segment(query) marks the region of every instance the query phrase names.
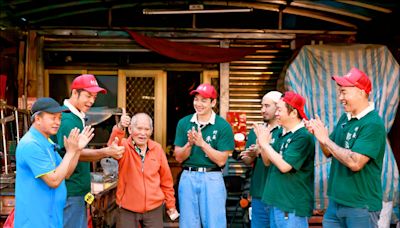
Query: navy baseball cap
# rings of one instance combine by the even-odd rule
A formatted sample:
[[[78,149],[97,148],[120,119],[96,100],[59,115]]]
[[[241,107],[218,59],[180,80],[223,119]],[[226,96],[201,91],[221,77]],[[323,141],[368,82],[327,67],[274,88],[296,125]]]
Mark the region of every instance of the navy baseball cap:
[[[48,97],[43,97],[38,99],[37,99],[33,105],[31,110],[33,114],[40,112],[54,113],[65,112],[70,110],[66,107],[58,105],[60,104],[52,98]]]

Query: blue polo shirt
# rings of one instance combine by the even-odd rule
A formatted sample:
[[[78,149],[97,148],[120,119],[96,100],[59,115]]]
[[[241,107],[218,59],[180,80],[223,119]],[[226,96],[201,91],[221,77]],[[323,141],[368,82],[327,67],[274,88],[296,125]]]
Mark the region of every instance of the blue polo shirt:
[[[19,143],[16,150],[16,186],[15,195],[16,201],[14,226],[19,228],[24,227],[63,227],[63,209],[65,205],[67,193],[64,180],[57,188],[50,188],[40,177],[55,170],[62,160],[60,156],[55,150],[55,146],[43,135],[35,128],[31,127],[27,133],[22,138]]]

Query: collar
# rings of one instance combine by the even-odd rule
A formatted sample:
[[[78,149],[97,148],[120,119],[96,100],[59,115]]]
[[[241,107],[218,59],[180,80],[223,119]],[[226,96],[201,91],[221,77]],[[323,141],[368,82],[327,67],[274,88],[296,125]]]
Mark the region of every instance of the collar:
[[[70,111],[81,119],[83,123],[83,126],[85,126],[85,113],[80,111],[74,106],[70,103],[68,99],[65,99],[63,104],[68,108],[69,108]]]
[[[29,131],[30,131],[34,139],[35,139],[42,145],[46,147],[49,147],[54,145],[50,138],[46,138],[42,133],[33,126],[31,126]]]
[[[204,125],[205,126],[209,124],[214,125],[215,123],[216,115],[214,111],[213,110],[209,120],[207,122],[203,123]],[[191,122],[193,122],[196,123],[199,127],[200,125],[199,121],[198,123],[197,113],[193,114],[193,115],[190,121]]]
[[[369,102],[369,106],[365,108],[365,109],[355,116],[351,116],[353,115],[350,113],[346,113],[348,121],[349,120],[351,120],[353,118],[359,119],[358,120],[362,118],[370,112],[374,110],[375,109],[374,104],[373,102]]]
[[[291,132],[292,133],[294,133],[298,130],[303,127],[305,127],[304,123],[302,120],[301,122],[291,129],[287,131],[285,128],[283,128],[282,133],[282,135],[284,135]]]

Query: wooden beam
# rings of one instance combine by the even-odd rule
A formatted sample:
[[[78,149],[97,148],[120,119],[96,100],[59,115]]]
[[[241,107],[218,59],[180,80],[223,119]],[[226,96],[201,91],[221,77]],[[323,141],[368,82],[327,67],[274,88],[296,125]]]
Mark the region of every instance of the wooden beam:
[[[308,9],[322,11],[336,14],[346,16],[355,18],[366,21],[370,21],[371,19],[372,18],[368,17],[355,13],[350,12],[346,10],[344,10],[329,6],[316,3],[309,1],[294,1],[292,2],[291,2],[290,6],[299,7]]]
[[[235,33],[242,34],[240,33],[257,34],[295,34],[308,34],[343,35],[354,35],[358,33],[356,31],[324,30],[294,30],[262,29],[227,29],[205,28],[198,28],[194,29],[190,28],[167,28],[145,27],[128,27],[127,29],[138,32],[142,32],[147,35],[153,35],[158,37],[187,38],[192,36],[197,37],[201,36],[200,34],[214,33],[229,34]],[[90,29],[83,29],[80,27],[69,27],[64,29],[61,27],[46,26],[39,30],[36,30],[38,34],[62,36],[68,36],[72,38],[72,36],[76,36],[103,37],[111,37],[115,38],[122,37],[130,37],[128,33],[123,30],[119,27]]]
[[[283,9],[283,13],[287,13],[300,16],[303,16],[316,19],[322,20],[352,28],[357,29],[357,26],[348,22],[325,15],[314,11],[297,9],[293,7],[288,6]],[[209,5],[216,5],[227,6],[254,8],[253,9],[272,11],[277,12],[281,11],[280,10],[280,5],[264,3],[237,2],[221,1],[205,1],[204,4]]]
[[[288,7],[283,10],[284,13],[286,13],[301,16],[317,19],[333,23],[341,25],[355,29],[357,29],[357,26],[353,24],[346,21],[342,20],[327,16],[328,15],[323,14],[308,10],[297,9],[292,7]]]
[[[82,1],[72,1],[67,3],[59,4],[48,4],[44,7],[34,8],[32,8],[28,10],[23,11],[14,15],[15,17],[19,17],[29,15],[31,14],[44,12],[48,11],[52,11],[58,9],[62,9],[77,6],[90,4],[97,3],[101,3],[104,1],[98,0],[86,0]]]
[[[362,7],[368,9],[385,13],[392,13],[392,10],[382,7],[381,7],[374,5],[358,1],[350,0],[337,0],[337,2],[339,2],[351,5]]]

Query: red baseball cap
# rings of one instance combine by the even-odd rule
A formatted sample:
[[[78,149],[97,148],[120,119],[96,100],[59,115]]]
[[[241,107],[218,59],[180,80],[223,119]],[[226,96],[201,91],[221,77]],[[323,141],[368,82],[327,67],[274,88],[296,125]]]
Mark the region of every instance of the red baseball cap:
[[[367,75],[365,73],[354,67],[347,73],[347,74],[341,77],[339,76],[333,76],[332,79],[336,81],[336,82],[339,86],[348,87],[356,87],[360,89],[365,91],[368,95],[370,93],[371,89],[371,82]]]
[[[105,94],[108,92],[103,88],[99,87],[99,86],[96,79],[94,75],[88,74],[84,74],[75,78],[72,82],[71,89],[83,89],[89,92],[97,93],[99,92]]]
[[[283,101],[291,106],[297,110],[302,118],[306,120],[308,120],[308,119],[304,111],[304,107],[306,102],[305,98],[304,98],[300,95],[292,91],[286,91],[282,99]]]
[[[207,83],[203,83],[198,86],[196,90],[192,90],[190,93],[190,95],[193,95],[197,93],[204,97],[205,98],[209,98],[216,99],[217,97],[217,93],[214,87],[211,85]]]

